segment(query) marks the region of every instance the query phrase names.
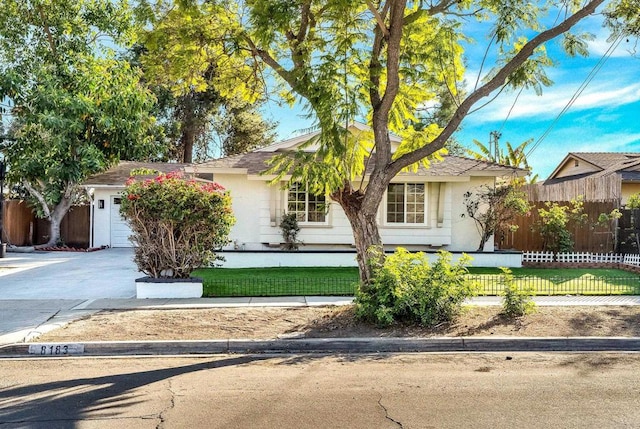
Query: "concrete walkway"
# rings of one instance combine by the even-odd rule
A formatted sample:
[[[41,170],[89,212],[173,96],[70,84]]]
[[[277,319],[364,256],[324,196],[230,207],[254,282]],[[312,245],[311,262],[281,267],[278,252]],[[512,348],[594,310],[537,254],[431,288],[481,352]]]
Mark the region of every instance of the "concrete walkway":
[[[169,308],[173,309],[225,307],[277,307],[344,305],[352,303],[353,297],[315,297],[237,298],[166,299],[135,299],[135,279],[143,275],[137,271],[132,259],[133,253],[131,249],[107,249],[94,252],[56,252],[8,253],[8,257],[0,259],[0,345],[28,341],[43,333],[91,313],[106,309],[114,310],[149,309]],[[559,296],[555,297],[535,297],[535,302],[541,306],[594,305],[640,305],[640,296]],[[475,297],[468,303],[477,305],[501,305],[500,297]]]

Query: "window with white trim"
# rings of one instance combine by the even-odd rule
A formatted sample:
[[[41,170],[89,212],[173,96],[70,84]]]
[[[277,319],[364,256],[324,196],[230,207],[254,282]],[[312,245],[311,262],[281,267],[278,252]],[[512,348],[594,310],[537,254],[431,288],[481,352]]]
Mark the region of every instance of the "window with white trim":
[[[387,192],[386,215],[386,222],[392,224],[425,224],[426,200],[425,183],[393,183],[388,186]]]
[[[314,195],[308,192],[306,187],[302,184],[298,183],[291,184],[287,194],[287,212],[296,214],[298,222],[315,223],[326,223],[326,199],[324,195]]]

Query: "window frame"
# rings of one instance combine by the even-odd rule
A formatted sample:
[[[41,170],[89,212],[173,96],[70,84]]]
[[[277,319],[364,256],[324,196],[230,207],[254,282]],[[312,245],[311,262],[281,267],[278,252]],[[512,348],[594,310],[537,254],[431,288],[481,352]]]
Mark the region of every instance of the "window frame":
[[[310,196],[315,198],[320,197],[312,194],[308,191],[308,187],[299,182],[289,184],[289,187],[284,190],[285,195],[284,202],[285,208],[284,212],[289,214],[290,210],[289,207],[290,201],[289,196],[292,190],[292,187],[295,183],[301,187],[296,192],[300,194],[304,193],[305,197],[304,201],[305,217],[305,221],[298,220],[298,224],[301,226],[329,226],[329,212],[330,204],[326,195],[324,197],[324,204],[326,208],[323,212],[324,216],[324,221],[309,221],[309,216]],[[301,211],[296,210],[295,213],[299,213]],[[301,201],[296,201],[296,203],[301,203]],[[312,201],[312,203],[317,203],[317,201]],[[320,213],[319,211],[315,213]]]
[[[428,183],[422,182],[390,182],[385,192],[383,215],[383,225],[390,227],[426,227],[429,225],[428,212]],[[409,213],[407,209],[409,204],[412,204],[408,200],[408,190],[410,185],[419,185],[423,187],[423,209],[422,213],[423,217],[423,222],[406,222],[409,215],[421,213],[415,211]],[[390,202],[389,195],[389,191],[390,187],[396,185],[403,185],[403,213],[403,222],[397,222],[389,221],[389,206]]]

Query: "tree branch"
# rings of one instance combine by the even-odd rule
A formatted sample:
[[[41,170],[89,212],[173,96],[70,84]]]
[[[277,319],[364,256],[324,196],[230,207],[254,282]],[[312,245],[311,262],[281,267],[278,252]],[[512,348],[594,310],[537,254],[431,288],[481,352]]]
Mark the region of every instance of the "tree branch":
[[[389,37],[389,31],[384,22],[383,18],[375,7],[370,0],[366,0],[367,8],[371,11],[375,18],[382,33],[385,37]]]
[[[414,151],[406,154],[395,160],[389,167],[389,173],[393,176],[399,173],[402,169],[423,159],[435,152],[443,148],[445,143],[458,128],[473,106],[477,102],[505,84],[510,74],[524,63],[534,52],[537,48],[546,42],[568,31],[581,20],[590,15],[602,4],[605,0],[592,0],[581,9],[556,26],[542,32],[525,44],[519,52],[500,69],[492,79],[471,93],[460,105],[456,110],[452,118],[442,132],[433,142]]]
[[[53,37],[50,29],[47,23],[45,14],[42,8],[42,5],[38,5],[37,8],[39,14],[42,21],[43,29],[47,37],[50,48],[54,58],[57,58],[57,51]]]
[[[33,187],[31,183],[27,180],[23,180],[22,183],[32,197],[34,197],[40,204],[43,210],[46,219],[51,219],[51,212],[49,207],[43,195]]]

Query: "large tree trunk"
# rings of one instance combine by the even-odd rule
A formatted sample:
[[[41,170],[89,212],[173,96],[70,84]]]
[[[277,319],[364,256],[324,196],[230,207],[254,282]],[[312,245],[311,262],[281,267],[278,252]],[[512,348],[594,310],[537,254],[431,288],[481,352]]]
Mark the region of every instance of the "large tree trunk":
[[[49,247],[57,245],[61,237],[60,227],[63,219],[70,209],[72,204],[75,186],[68,183],[62,194],[60,202],[51,210],[42,193],[37,190],[29,181],[23,181],[23,184],[33,198],[37,200],[44,214],[44,218],[50,221],[49,236],[47,243],[37,246],[38,247]]]
[[[63,219],[70,209],[72,204],[72,198],[68,197],[63,197],[62,199],[55,207],[48,218],[50,222],[49,235],[49,241],[41,246],[45,247],[57,246],[60,241],[61,237],[61,224]]]
[[[332,198],[340,204],[347,217],[350,222],[352,228],[356,250],[361,283],[361,289],[366,290],[372,278],[372,273],[371,266],[369,259],[376,256],[383,258],[382,243],[377,224],[377,207],[373,210],[368,209],[363,204],[364,196],[361,191],[354,191],[348,186],[332,194]],[[380,252],[371,252],[371,250],[377,248]]]
[[[195,132],[194,129],[195,125],[192,120],[188,120],[183,123],[182,133],[181,136],[180,141],[183,153],[182,154],[182,163],[191,163],[193,159],[193,152],[195,136]]]

